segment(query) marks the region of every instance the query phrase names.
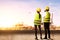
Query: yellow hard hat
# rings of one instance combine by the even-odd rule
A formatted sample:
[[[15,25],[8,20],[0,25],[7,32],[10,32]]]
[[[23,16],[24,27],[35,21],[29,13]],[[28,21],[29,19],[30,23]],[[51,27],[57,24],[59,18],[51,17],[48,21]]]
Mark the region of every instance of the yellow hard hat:
[[[41,9],[39,8],[37,8],[36,11],[41,12]]]
[[[49,10],[49,7],[47,6],[46,5],[45,10]]]

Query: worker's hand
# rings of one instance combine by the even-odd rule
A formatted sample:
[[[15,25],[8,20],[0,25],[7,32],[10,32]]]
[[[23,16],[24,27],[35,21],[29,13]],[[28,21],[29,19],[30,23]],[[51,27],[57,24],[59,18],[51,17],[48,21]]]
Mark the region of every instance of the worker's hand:
[[[52,24],[52,22],[49,23]]]
[[[43,22],[41,22],[41,25],[43,25]]]

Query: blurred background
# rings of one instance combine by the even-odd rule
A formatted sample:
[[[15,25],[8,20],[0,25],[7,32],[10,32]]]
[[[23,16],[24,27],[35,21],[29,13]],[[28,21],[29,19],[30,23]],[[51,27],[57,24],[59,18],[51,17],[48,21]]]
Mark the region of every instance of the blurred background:
[[[50,7],[50,11],[52,24],[50,26],[51,33],[51,37],[55,40],[59,40],[60,38],[60,33],[59,35],[60,31],[60,7],[59,3],[60,5],[60,0],[0,0],[0,40],[18,40],[16,39],[21,40],[34,40],[34,28],[35,30],[34,26],[34,22],[33,24],[34,20],[34,15],[36,11],[36,8],[39,8],[37,7],[41,8],[42,22],[43,24],[43,18],[45,14],[44,11],[45,6],[49,6]],[[41,25],[43,33],[43,38],[44,36],[44,32],[43,29],[44,31],[43,25]],[[38,32],[38,39],[39,37],[39,30]]]
[[[51,21],[52,19],[51,29],[56,30],[60,30],[60,13],[59,9],[60,11],[59,7],[60,8],[59,4],[60,4],[60,2],[59,2],[60,0],[4,0],[0,0],[0,30],[33,30],[34,28],[34,15],[36,11],[36,8],[39,8],[37,7],[41,8],[42,21],[43,23],[43,18],[45,14],[44,11],[45,6],[49,6],[50,7]],[[42,24],[42,28],[43,30],[43,26]]]

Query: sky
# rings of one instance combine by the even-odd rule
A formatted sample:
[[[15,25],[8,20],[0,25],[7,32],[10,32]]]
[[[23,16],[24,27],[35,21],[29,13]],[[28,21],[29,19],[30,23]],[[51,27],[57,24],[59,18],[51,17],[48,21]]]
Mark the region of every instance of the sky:
[[[15,25],[15,24],[22,23],[26,25],[30,25],[33,26],[34,25],[33,21],[34,19],[34,15],[36,12],[36,8],[39,8],[37,7],[41,8],[41,13],[43,19],[44,13],[45,15],[44,10],[45,6],[49,6],[50,8],[50,13],[52,14],[53,12],[53,25],[60,26],[60,10],[59,12],[60,8],[60,4],[59,6],[60,2],[60,0],[0,0],[0,27],[11,27]],[[42,20],[42,22],[43,22],[43,21]]]

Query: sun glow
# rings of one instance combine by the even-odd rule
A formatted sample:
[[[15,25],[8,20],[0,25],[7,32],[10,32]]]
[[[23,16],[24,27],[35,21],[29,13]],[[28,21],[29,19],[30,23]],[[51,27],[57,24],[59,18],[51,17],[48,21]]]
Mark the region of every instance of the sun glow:
[[[18,21],[12,17],[7,16],[9,17],[6,16],[8,15],[1,17],[0,18],[0,27],[12,27],[15,23],[16,25],[16,21]]]

